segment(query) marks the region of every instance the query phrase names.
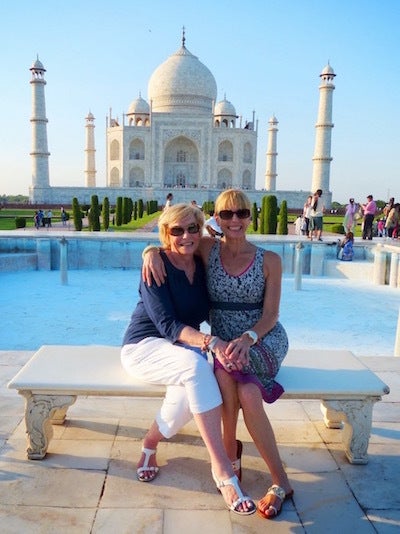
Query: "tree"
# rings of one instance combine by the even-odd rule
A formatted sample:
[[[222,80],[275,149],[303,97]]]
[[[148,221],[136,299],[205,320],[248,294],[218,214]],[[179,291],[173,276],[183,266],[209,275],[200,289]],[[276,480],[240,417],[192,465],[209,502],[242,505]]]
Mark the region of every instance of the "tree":
[[[116,224],[117,226],[121,226],[122,225],[123,217],[123,213],[122,209],[123,201],[122,197],[118,196],[116,200]]]
[[[100,231],[100,208],[99,204],[98,197],[97,195],[92,195],[91,200],[91,205],[89,213],[89,226],[92,231]]]
[[[73,218],[75,230],[77,231],[81,231],[82,229],[82,211],[79,203],[77,198],[75,196],[72,201]]]
[[[261,228],[260,232],[263,234],[276,234],[277,226],[277,214],[278,210],[277,205],[277,197],[273,195],[269,195],[262,198],[261,224]]]
[[[256,233],[258,230],[258,211],[257,204],[258,203],[254,202],[252,208],[252,221],[253,229]]]
[[[288,235],[288,218],[287,201],[283,200],[281,203],[279,211],[279,217],[277,234],[280,235]]]
[[[102,220],[104,229],[106,232],[109,228],[110,218],[110,206],[108,197],[105,197],[103,201],[102,212]]]

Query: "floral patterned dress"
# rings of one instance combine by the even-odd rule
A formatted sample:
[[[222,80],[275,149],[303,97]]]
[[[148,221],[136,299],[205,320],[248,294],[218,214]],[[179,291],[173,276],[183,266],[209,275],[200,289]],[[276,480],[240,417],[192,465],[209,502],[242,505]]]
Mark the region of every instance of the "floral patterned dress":
[[[257,247],[254,260],[243,273],[238,276],[231,276],[224,269],[221,261],[220,252],[221,243],[217,241],[213,246],[210,255],[207,270],[207,282],[211,305],[210,321],[212,334],[217,336],[226,341],[239,337],[245,330],[252,329],[262,314],[265,289],[265,282],[263,270],[263,261],[264,249]],[[281,396],[284,390],[274,379],[288,350],[288,340],[286,331],[278,321],[275,326],[250,349],[250,364],[241,371],[234,371],[230,373],[235,380],[244,383],[249,382],[254,383],[260,388],[264,402],[271,403]],[[216,368],[223,368],[216,358],[214,364]]]

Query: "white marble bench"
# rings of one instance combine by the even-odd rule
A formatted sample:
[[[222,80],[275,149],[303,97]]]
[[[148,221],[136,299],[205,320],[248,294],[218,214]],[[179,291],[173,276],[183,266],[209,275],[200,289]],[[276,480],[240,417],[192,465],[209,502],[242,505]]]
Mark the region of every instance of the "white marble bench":
[[[63,424],[68,407],[73,404],[78,396],[109,396],[162,397],[165,392],[163,387],[150,386],[129,377],[120,364],[120,347],[98,346],[42,346],[9,383],[7,388],[16,389],[25,397],[25,418],[28,441],[27,455],[29,459],[44,459],[53,433],[52,424]],[[355,464],[365,464],[368,460],[367,452],[372,422],[372,411],[374,403],[381,400],[382,395],[389,394],[389,387],[368,369],[349,351],[333,350],[290,350],[277,378],[286,390],[282,398],[291,399],[320,399],[325,424],[329,428],[343,428],[342,435],[345,452],[349,461]]]

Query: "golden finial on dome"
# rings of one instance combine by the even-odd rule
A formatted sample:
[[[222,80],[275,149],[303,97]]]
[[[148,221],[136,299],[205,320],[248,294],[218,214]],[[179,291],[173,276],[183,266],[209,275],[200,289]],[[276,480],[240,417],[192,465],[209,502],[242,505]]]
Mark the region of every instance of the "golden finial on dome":
[[[185,47],[185,28],[183,25],[182,30],[182,46]]]

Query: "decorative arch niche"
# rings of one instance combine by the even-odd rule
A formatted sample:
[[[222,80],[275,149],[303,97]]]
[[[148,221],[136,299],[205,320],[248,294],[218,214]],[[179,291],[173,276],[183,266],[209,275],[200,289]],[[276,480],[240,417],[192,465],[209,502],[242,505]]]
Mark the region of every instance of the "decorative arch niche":
[[[171,140],[166,146],[164,152],[164,186],[169,187],[198,187],[199,183],[199,153],[197,147],[193,141],[184,136],[180,136]]]

